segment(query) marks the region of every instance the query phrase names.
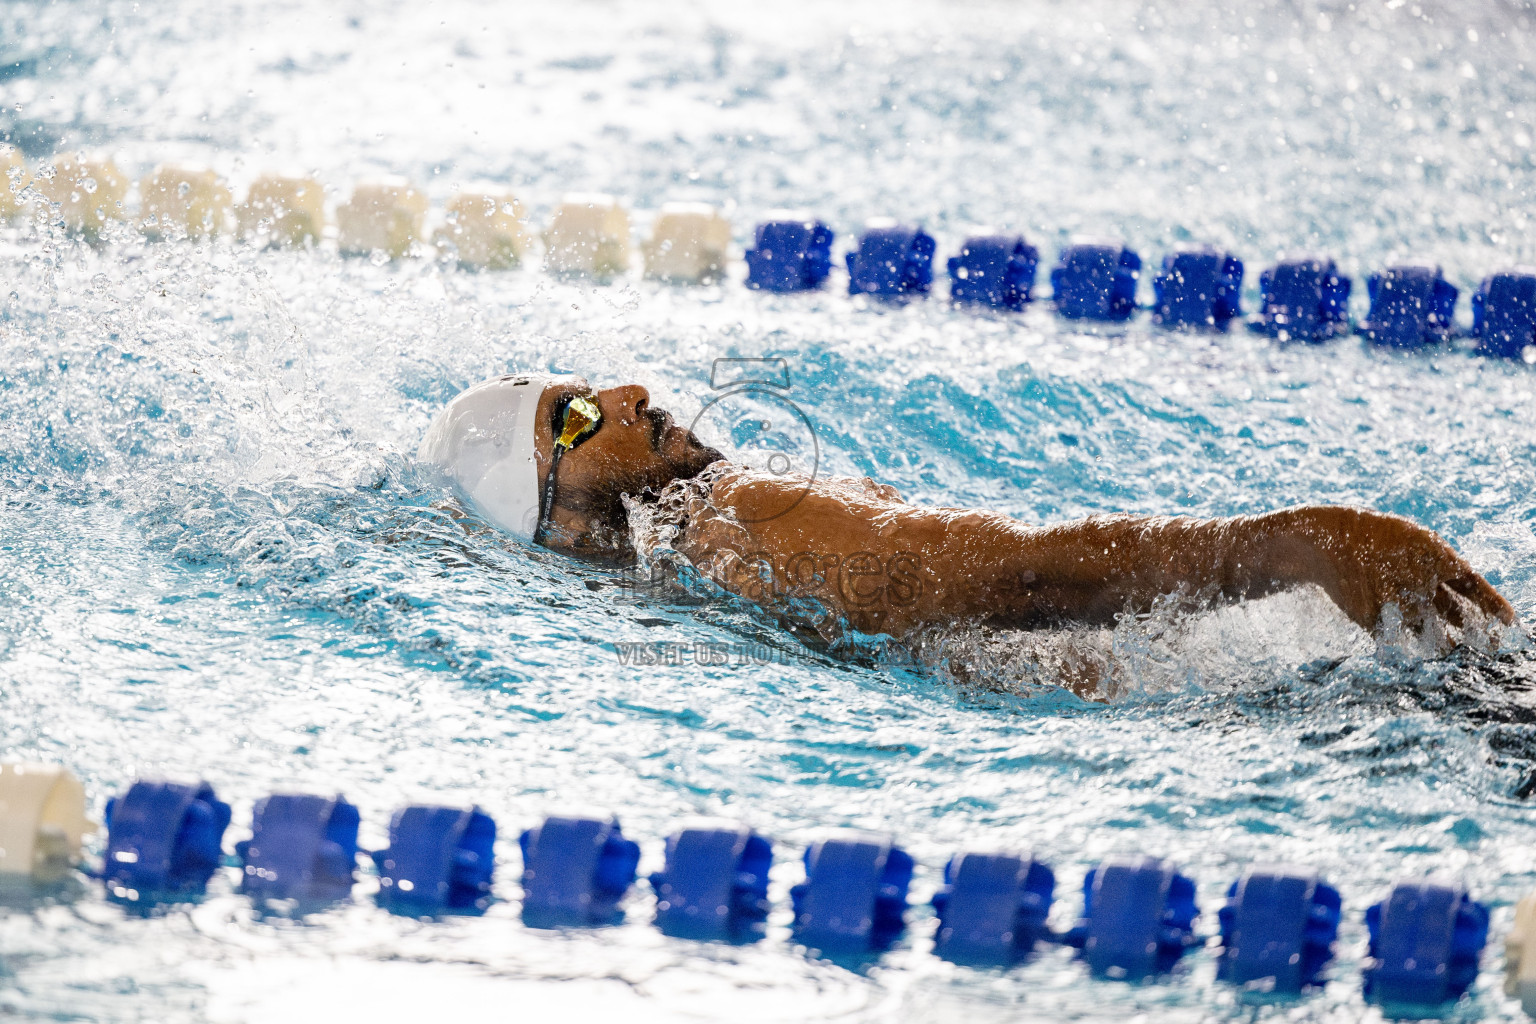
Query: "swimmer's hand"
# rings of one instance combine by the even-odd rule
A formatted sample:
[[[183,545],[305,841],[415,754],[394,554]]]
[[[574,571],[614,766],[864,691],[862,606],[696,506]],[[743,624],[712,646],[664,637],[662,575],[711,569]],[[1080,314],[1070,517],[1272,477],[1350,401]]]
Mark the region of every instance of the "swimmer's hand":
[[[1437,534],[1403,517],[1350,507],[1303,507],[1251,518],[1260,547],[1258,559],[1278,582],[1315,583],[1358,625],[1373,631],[1389,603],[1397,605],[1407,626],[1421,632],[1436,615],[1453,628],[1464,629],[1476,614],[1511,626],[1515,621],[1513,606]]]

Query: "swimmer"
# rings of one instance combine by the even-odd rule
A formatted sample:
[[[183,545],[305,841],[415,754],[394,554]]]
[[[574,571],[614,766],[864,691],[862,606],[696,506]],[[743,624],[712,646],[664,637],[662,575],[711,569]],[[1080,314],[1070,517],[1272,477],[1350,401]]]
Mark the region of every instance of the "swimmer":
[[[1437,534],[1403,517],[1353,507],[1303,506],[1257,515],[1205,519],[1181,516],[1103,515],[1046,526],[1029,526],[999,512],[910,505],[893,488],[865,480],[816,480],[767,474],[733,464],[651,404],[647,389],[634,384],[596,391],[576,377],[508,376],[478,384],[454,398],[432,424],[419,450],[418,461],[441,472],[467,504],[493,526],[517,538],[581,558],[630,567],[638,558],[630,528],[630,508],[650,505],[679,514],[672,547],[721,588],[774,610],[810,602],[825,613],[819,631],[834,620],[865,634],[907,637],[934,626],[973,624],[1020,629],[1079,624],[1112,625],[1120,613],[1146,610],[1161,596],[1183,591],[1211,603],[1243,601],[1306,585],[1317,585],[1355,624],[1372,631],[1394,605],[1407,626],[1421,632],[1437,621],[1456,629],[1491,620],[1514,624],[1512,606]]]

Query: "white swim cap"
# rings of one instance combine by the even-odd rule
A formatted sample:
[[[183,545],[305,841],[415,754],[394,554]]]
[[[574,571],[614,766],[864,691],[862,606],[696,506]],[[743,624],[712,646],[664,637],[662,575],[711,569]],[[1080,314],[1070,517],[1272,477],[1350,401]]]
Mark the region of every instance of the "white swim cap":
[[[511,375],[475,384],[452,399],[430,426],[418,450],[417,460],[440,471],[474,510],[495,527],[525,542],[532,542],[539,522],[540,504],[539,474],[535,458],[536,414],[541,396],[550,385],[580,380],[571,376]]]

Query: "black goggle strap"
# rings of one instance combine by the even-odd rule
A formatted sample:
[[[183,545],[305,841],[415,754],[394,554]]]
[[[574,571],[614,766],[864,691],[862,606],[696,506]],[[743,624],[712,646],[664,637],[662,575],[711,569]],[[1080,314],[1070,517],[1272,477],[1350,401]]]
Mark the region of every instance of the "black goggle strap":
[[[541,544],[547,532],[548,518],[552,503],[555,489],[557,469],[562,455],[568,449],[557,444],[553,452],[551,464],[540,499],[539,518],[533,537],[533,543]]]
[[[534,543],[541,543],[547,532],[548,515],[552,507],[558,465],[564,453],[580,444],[596,432],[601,423],[601,411],[593,400],[585,396],[575,398],[568,402],[562,416],[561,433],[554,441],[551,465],[540,499],[539,517],[533,538]]]

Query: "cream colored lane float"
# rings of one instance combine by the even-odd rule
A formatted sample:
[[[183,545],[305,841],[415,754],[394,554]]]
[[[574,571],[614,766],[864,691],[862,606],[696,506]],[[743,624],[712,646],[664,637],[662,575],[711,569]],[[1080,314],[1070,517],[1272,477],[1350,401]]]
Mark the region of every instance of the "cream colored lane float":
[[[232,194],[214,171],[206,168],[171,163],[161,165],[140,181],[140,228],[151,238],[208,238],[227,232],[232,211]]]
[[[142,180],[139,224],[150,237],[181,236],[199,238],[224,233],[233,212],[242,238],[290,246],[317,245],[325,233],[324,187],[312,177],[270,174],[257,178],[240,207],[232,207],[229,190],[213,170],[167,163]],[[574,193],[565,196],[545,234],[547,270],[605,280],[628,270],[631,243],[628,213],[611,195]],[[500,269],[518,266],[528,258],[531,240],[519,201],[508,189],[476,186],[453,195],[433,241],[467,267]],[[358,182],[350,199],[336,209],[338,249],[358,255],[382,250],[391,260],[405,257],[422,238],[428,198],[402,177],[385,177]],[[708,283],[723,275],[730,241],[730,223],[710,204],[668,203],[659,212],[651,239],[641,246],[647,277],[679,282]],[[107,222],[125,217],[126,180],[110,161],[66,155],[57,159],[53,175],[38,180],[38,190],[60,207],[60,218],[72,229],[96,237]],[[0,199],[0,217],[21,209],[13,197],[29,180],[19,152],[0,147],[0,167],[12,185]]]
[[[630,224],[627,212],[612,195],[571,193],[565,196],[544,235],[546,268],[557,274],[588,277],[602,281],[624,272],[628,268],[630,243]]]
[[[651,239],[642,245],[646,277],[681,283],[709,283],[721,278],[724,272],[731,235],[730,223],[712,206],[704,203],[672,202],[663,205],[656,219]]]
[[[1519,999],[1527,1015],[1536,1017],[1536,893],[1525,897],[1517,903],[1512,928],[1506,939],[1506,952],[1504,990],[1507,995]]]
[[[24,763],[0,763],[0,880],[29,880],[40,885],[61,881],[80,858],[82,837],[95,831],[97,826],[86,817],[84,787],[71,773],[54,766]]]
[[[19,194],[32,180],[20,151],[8,144],[0,144],[0,221],[11,219],[21,212],[26,205]]]
[[[68,229],[82,234],[95,241],[109,222],[126,219],[125,201],[128,189],[128,180],[109,158],[67,154],[55,158],[51,174],[39,173],[33,185],[50,203],[58,206],[59,217]]]
[[[389,176],[357,182],[351,198],[336,209],[338,247],[342,253],[363,254],[381,251],[391,259],[402,259],[422,237],[424,220],[428,207],[428,198],[403,177]]]
[[[446,206],[446,222],[436,230],[434,240],[440,249],[455,255],[462,266],[479,269],[504,269],[519,266],[527,256],[530,239],[524,224],[522,206],[509,190],[475,185],[454,195]]]
[[[300,175],[264,174],[251,184],[245,200],[236,210],[241,237],[254,243],[297,248],[316,245],[323,239],[326,222],[323,186],[315,179]]]

